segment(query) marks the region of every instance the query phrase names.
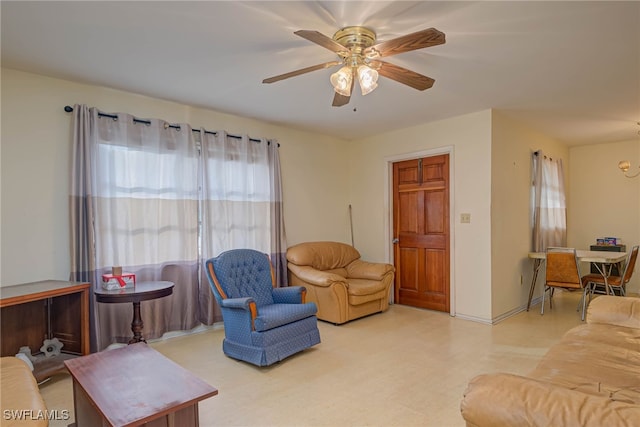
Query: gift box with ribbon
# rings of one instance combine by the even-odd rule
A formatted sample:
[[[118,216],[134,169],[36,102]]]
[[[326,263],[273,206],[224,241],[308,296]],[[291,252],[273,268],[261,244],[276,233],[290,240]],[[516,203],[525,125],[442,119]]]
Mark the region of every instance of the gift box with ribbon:
[[[135,274],[129,273],[122,273],[121,275],[107,274],[102,274],[102,288],[106,290],[112,290],[119,289],[130,288],[135,286]]]

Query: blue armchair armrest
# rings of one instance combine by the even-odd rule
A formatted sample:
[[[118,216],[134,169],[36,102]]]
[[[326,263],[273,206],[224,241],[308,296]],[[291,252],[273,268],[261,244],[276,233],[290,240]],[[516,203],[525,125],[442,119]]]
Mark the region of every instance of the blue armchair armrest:
[[[275,303],[281,303],[298,304],[303,303],[303,296],[306,292],[306,288],[302,286],[293,286],[289,287],[274,288],[272,291],[272,295]]]
[[[235,298],[225,299],[221,301],[221,306],[225,308],[235,308],[239,309],[250,310],[251,305],[254,303],[254,299],[251,297],[245,297],[243,298]]]

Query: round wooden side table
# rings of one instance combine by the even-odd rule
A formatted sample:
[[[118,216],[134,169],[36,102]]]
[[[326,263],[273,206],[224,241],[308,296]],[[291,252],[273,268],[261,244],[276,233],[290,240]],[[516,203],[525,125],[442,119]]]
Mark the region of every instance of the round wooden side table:
[[[128,342],[130,344],[147,341],[142,337],[143,322],[141,317],[140,304],[141,301],[151,300],[171,295],[174,287],[174,283],[167,281],[154,281],[152,282],[142,282],[136,283],[134,287],[124,288],[125,289],[106,290],[101,288],[94,291],[97,302],[106,303],[133,303],[133,319],[131,325],[131,329],[134,335]]]

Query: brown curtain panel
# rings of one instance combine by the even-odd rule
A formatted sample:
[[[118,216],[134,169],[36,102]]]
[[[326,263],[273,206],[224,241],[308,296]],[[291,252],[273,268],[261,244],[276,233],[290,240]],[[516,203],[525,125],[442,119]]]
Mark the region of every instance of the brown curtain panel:
[[[276,277],[276,283],[280,286],[288,286],[288,280],[286,254],[287,247],[284,218],[283,196],[281,178],[279,150],[279,144],[274,141],[267,141],[267,152],[268,160],[271,203],[270,216],[271,222],[270,226],[271,238],[270,242],[271,248],[270,254]]]

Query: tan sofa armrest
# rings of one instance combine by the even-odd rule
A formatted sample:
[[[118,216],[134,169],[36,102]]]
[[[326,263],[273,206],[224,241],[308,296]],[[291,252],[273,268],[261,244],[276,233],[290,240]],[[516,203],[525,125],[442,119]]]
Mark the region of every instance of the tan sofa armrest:
[[[596,298],[588,305],[587,319],[587,323],[594,324],[607,324],[640,329],[640,298],[629,297],[609,296],[604,295]]]
[[[0,393],[2,397],[2,407],[3,413],[0,425],[9,427],[14,426],[28,427],[29,426],[41,426],[45,427],[49,425],[48,421],[43,415],[47,409],[46,405],[39,391],[38,385],[30,369],[24,361],[12,356],[9,356],[0,358]],[[23,414],[21,418],[14,414]]]
[[[389,264],[368,262],[358,259],[346,266],[347,273],[349,278],[368,279],[381,281],[386,274],[395,270],[393,266]]]
[[[290,263],[289,262],[288,267],[291,272],[303,281],[313,285],[327,287],[337,282],[342,283],[346,286],[348,286],[345,278],[337,274],[317,270],[309,266],[300,266]]]
[[[539,427],[578,425],[586,427],[617,426],[627,426],[638,425],[640,418],[636,404],[591,395],[522,376],[501,373],[476,376],[469,384],[461,404],[461,412],[468,425],[483,427],[541,426]]]

